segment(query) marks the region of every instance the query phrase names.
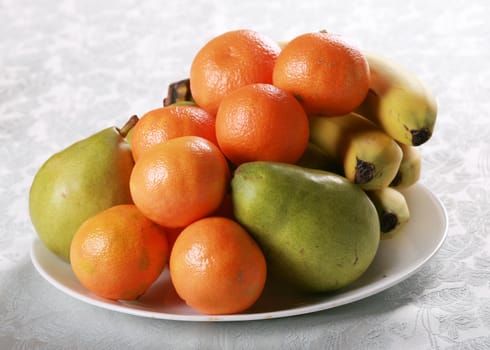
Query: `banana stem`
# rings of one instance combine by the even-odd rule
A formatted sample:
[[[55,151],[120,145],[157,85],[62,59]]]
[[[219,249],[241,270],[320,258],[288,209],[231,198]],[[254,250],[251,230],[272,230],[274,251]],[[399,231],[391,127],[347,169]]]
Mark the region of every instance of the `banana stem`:
[[[118,132],[123,138],[126,137],[130,130],[135,126],[139,119],[137,116],[138,115],[132,115],[122,128],[116,128]]]
[[[190,88],[190,79],[189,78],[171,83],[168,88],[167,96],[164,98],[163,103],[164,107],[174,104],[178,102],[187,101],[192,102],[193,100]]]

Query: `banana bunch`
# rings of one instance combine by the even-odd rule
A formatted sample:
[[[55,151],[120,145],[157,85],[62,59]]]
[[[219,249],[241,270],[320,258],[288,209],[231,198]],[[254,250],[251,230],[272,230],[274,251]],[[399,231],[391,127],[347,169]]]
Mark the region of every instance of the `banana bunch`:
[[[417,147],[426,142],[433,134],[437,113],[437,105],[434,97],[415,75],[392,61],[372,53],[366,53],[371,73],[371,80],[369,92],[362,104],[353,112],[347,115],[334,117],[316,116],[310,117],[310,142],[315,145],[326,155],[335,160],[337,167],[323,168],[341,174],[364,189],[377,209],[380,222],[382,239],[388,239],[397,235],[410,216],[407,202],[401,190],[408,188],[419,180],[421,172],[421,153]]]
[[[400,190],[404,189],[416,183],[420,177],[421,165],[421,156],[419,150],[415,147],[399,143],[382,131],[372,122],[356,113],[351,113],[347,115],[335,117],[310,117],[310,144],[305,154],[298,164],[328,170],[342,175],[365,190],[377,210],[380,223],[380,238],[385,239],[393,238],[408,221],[410,216],[406,199]]]

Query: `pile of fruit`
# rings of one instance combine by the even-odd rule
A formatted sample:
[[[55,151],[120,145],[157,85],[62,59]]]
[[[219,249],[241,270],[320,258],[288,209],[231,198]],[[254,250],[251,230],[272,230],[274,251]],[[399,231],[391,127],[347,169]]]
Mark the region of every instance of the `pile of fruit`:
[[[409,219],[409,209],[401,189],[411,186],[419,180],[421,159],[417,148],[432,136],[437,112],[436,102],[431,94],[414,75],[388,59],[360,50],[340,36],[323,31],[299,35],[289,42],[280,44],[253,30],[237,30],[224,33],[207,42],[194,56],[188,79],[170,84],[163,106],[133,117],[121,128],[108,128],[74,144],[49,158],[35,176],[30,192],[30,216],[38,235],[47,248],[70,264],[81,284],[96,295],[114,300],[139,298],[168,267],[172,284],[179,296],[192,308],[205,314],[226,314],[243,312],[257,301],[269,280],[306,293],[331,292],[349,285],[364,273],[375,257],[380,241],[395,236]]]

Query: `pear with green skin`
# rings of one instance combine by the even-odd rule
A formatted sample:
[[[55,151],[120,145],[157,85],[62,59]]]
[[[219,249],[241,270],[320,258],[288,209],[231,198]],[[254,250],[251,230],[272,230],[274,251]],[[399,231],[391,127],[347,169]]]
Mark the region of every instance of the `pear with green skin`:
[[[133,115],[122,129],[111,127],[98,132],[87,138],[77,142],[50,157],[37,172],[33,180],[29,196],[29,208],[31,220],[39,237],[46,247],[64,260],[69,261],[69,254],[72,237],[78,228],[85,220],[101,211],[118,204],[132,203],[129,188],[129,179],[134,163],[129,145],[124,139],[127,133],[139,119]]]
[[[303,168],[296,165],[260,161],[241,164],[235,172],[231,183],[234,214],[236,218],[256,240],[261,247],[267,259],[269,275],[273,280],[278,280],[305,292],[324,292],[333,291],[349,285],[361,276],[370,265],[376,255],[380,239],[380,229],[376,209],[364,191],[340,175],[320,170]]]

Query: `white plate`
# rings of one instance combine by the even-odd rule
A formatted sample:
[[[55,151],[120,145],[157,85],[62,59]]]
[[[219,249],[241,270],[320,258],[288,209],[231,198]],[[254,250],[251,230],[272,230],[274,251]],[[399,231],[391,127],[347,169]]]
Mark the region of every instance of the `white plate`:
[[[112,301],[97,297],[82,286],[73,274],[69,264],[63,261],[53,254],[37,239],[32,244],[31,259],[38,272],[50,283],[67,294],[82,301],[100,307],[124,313],[153,318],[186,321],[242,321],[285,317],[315,312],[354,302],[380,292],[406,279],[417,271],[439,250],[447,235],[447,213],[438,198],[422,185],[418,184],[404,191],[411,213],[411,219],[400,234],[392,239],[381,242],[376,258],[362,277],[347,288],[338,293],[309,296],[289,294],[283,290],[275,290],[273,286],[268,286],[261,297],[253,307],[244,313],[231,315],[211,316],[201,314],[188,307],[176,294],[169,281],[168,268],[150,289],[136,301]]]

